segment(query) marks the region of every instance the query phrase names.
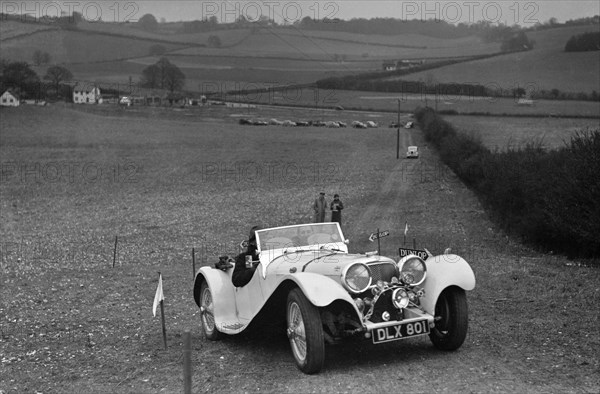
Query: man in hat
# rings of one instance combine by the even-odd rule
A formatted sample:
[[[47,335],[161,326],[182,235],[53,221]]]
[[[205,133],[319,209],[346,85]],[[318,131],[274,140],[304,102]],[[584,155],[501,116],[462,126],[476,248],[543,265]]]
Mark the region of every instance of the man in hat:
[[[256,269],[257,264],[252,262],[257,262],[259,258],[257,251],[256,234],[255,232],[261,228],[258,225],[251,228],[246,252],[240,254],[236,257],[234,270],[232,276],[232,282],[235,287],[243,287],[250,281]],[[248,259],[250,262],[247,266],[247,261]]]
[[[325,193],[321,191],[319,196],[315,201],[313,205],[314,215],[314,222],[316,223],[320,223],[325,221],[325,214],[327,206],[327,202],[325,199]]]

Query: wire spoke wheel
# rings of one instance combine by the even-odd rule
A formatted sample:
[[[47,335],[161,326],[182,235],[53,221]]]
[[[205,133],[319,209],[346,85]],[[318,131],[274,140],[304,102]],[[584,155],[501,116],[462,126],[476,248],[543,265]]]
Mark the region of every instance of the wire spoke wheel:
[[[291,291],[288,296],[287,307],[287,333],[290,343],[291,349],[297,365],[300,370],[308,374],[316,373],[320,371],[324,362],[324,342],[323,331],[320,314],[318,308],[308,301],[300,289],[296,288]]]
[[[206,282],[203,282],[201,286],[200,298],[201,320],[203,330],[206,338],[210,340],[214,340],[219,339],[221,333],[217,330],[214,315],[214,307],[212,295],[210,288]]]

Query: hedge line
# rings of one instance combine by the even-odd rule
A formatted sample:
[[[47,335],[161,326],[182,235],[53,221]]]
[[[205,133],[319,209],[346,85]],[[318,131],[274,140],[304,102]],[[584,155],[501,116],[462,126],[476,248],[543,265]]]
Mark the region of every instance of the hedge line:
[[[571,257],[600,257],[600,130],[582,131],[573,136],[569,144],[559,149],[549,150],[543,149],[540,144],[531,143],[520,148],[492,152],[474,137],[457,132],[452,125],[444,120],[430,108],[419,108],[415,114],[427,141],[436,147],[442,159],[464,183],[475,191],[494,219],[508,233],[522,237],[526,241],[548,251],[563,253]]]

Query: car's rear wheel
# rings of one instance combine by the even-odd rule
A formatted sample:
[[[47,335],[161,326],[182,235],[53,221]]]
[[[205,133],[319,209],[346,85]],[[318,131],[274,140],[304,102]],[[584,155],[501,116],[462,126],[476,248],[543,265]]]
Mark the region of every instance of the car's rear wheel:
[[[296,288],[291,291],[288,295],[287,302],[287,333],[295,360],[298,367],[304,373],[310,374],[319,372],[323,366],[325,350],[323,331],[321,319],[319,311],[304,295],[300,289]]]
[[[200,294],[200,299],[201,321],[202,327],[206,338],[210,340],[217,340],[222,336],[221,332],[217,329],[214,316],[214,305],[213,300],[212,293],[208,284],[206,281],[203,281],[201,285]]]
[[[451,287],[446,289],[440,294],[435,307],[435,326],[431,331],[429,336],[435,347],[442,350],[456,350],[462,345],[466,337],[468,329],[468,309],[466,295],[464,290],[457,287]]]

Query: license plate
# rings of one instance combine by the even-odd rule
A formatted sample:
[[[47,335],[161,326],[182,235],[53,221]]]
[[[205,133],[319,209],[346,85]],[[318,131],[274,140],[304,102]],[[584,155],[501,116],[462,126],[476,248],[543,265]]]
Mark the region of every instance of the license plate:
[[[409,322],[381,328],[377,328],[372,331],[372,339],[375,344],[397,340],[430,333],[428,320],[421,320],[419,321]]]

